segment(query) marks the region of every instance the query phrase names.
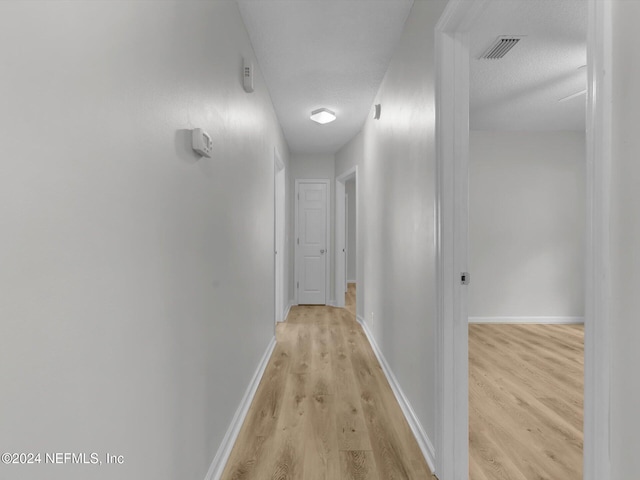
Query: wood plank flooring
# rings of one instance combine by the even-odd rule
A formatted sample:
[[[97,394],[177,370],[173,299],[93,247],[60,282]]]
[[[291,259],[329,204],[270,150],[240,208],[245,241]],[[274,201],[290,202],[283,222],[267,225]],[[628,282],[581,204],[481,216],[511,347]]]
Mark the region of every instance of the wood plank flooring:
[[[432,477],[364,333],[354,317],[355,307],[355,285],[350,283],[346,309],[326,307],[293,307],[286,323],[278,325],[276,346],[223,474],[222,480],[383,480],[428,479]],[[496,325],[474,324],[469,327],[469,376],[470,480],[582,480],[583,360],[584,328],[576,325]]]
[[[349,310],[329,307],[298,306],[291,309],[287,322],[278,325],[276,346],[223,474],[222,480],[421,480],[433,478],[361,327]]]
[[[470,480],[582,480],[583,415],[584,327],[580,325],[513,325],[471,324],[469,328],[469,388]]]
[[[356,283],[347,283],[347,290],[345,298],[345,307],[355,318],[356,314]]]

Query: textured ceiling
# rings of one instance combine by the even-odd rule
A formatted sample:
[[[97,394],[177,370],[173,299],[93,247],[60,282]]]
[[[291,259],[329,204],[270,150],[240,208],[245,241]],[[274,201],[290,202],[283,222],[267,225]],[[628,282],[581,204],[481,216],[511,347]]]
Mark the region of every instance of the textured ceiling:
[[[413,0],[237,0],[240,10],[287,141],[293,153],[334,153],[359,132],[371,111],[372,103],[386,71],[394,49],[400,37]],[[337,120],[330,124],[318,125],[309,119],[311,111],[322,107],[328,108],[337,114]]]
[[[586,89],[587,73],[585,68],[579,69],[586,61],[587,0],[492,0],[471,33],[471,55],[470,128],[476,130],[545,131],[558,130],[585,130],[585,94],[564,102],[557,102],[562,98]],[[499,35],[527,35],[502,60],[484,60],[478,59]]]

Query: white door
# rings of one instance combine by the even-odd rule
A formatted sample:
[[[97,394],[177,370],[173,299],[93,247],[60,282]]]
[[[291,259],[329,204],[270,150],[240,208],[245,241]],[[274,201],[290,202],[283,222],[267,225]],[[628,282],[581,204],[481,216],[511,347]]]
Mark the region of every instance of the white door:
[[[298,275],[298,304],[313,304],[326,305],[327,257],[328,259],[327,210],[327,183],[299,183],[298,200],[297,229],[298,233],[297,246],[297,256],[296,260]]]

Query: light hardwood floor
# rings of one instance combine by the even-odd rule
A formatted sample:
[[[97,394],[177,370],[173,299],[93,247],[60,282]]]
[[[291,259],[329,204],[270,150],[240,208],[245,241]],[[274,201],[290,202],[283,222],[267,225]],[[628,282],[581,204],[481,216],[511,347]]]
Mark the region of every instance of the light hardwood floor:
[[[469,328],[469,386],[470,480],[582,480],[584,328],[580,325],[509,325],[471,324]]]
[[[345,295],[345,307],[355,318],[356,314],[356,283],[347,283],[347,291]]]
[[[286,322],[278,325],[276,346],[223,474],[223,480],[273,479],[310,480],[424,480],[432,477],[427,465],[361,327],[347,309],[301,306],[293,307]]]

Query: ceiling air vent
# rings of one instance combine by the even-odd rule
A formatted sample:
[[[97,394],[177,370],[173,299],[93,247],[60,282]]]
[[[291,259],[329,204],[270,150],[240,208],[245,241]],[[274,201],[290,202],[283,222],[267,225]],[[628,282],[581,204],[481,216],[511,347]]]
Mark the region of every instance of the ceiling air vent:
[[[524,37],[520,36],[500,36],[485,52],[480,58],[483,59],[501,59]]]

